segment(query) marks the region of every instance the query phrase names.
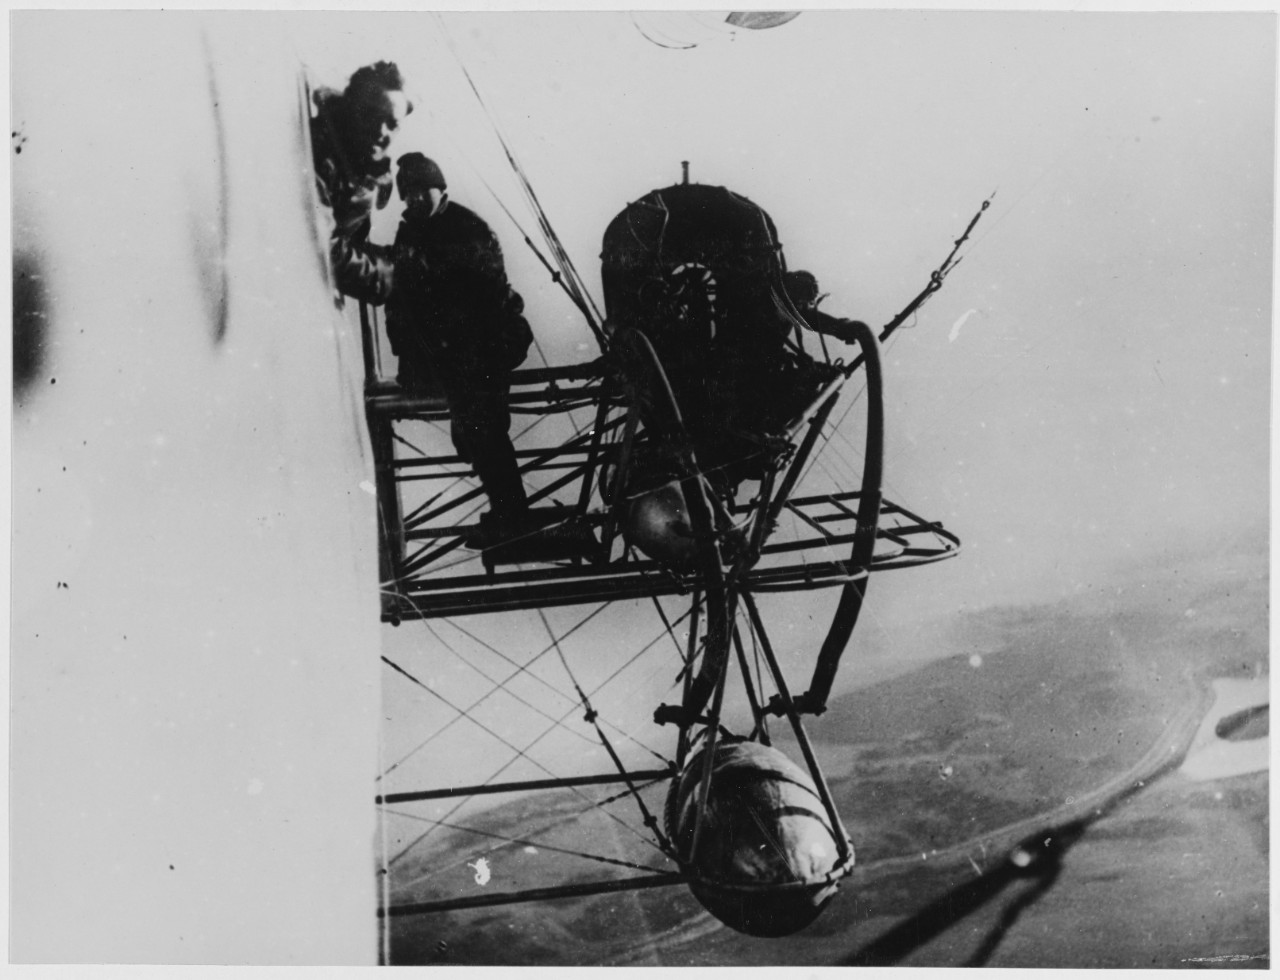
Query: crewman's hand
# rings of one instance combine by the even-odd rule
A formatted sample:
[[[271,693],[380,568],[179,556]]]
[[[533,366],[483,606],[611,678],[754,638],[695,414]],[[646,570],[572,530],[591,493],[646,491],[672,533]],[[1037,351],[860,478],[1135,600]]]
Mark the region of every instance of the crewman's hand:
[[[377,186],[370,184],[345,184],[335,192],[332,204],[332,210],[337,232],[342,236],[355,240],[361,240],[367,237],[377,196]]]

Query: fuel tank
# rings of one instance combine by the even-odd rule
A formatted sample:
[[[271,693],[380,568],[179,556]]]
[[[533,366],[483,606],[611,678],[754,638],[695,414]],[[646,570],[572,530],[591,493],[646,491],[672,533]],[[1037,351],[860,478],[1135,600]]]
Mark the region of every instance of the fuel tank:
[[[678,482],[672,481],[640,495],[633,500],[628,509],[625,530],[627,539],[645,555],[671,568],[684,569],[692,565],[697,557],[697,543],[693,537],[684,495]]]

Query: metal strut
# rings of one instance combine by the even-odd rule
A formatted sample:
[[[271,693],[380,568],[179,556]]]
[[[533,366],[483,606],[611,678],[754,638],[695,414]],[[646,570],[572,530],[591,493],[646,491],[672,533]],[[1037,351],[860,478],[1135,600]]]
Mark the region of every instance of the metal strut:
[[[857,576],[844,585],[831,628],[819,652],[809,690],[795,700],[795,710],[817,715],[823,713],[843,653],[858,619],[866,589],[873,558],[882,496],[884,425],[882,370],[879,343],[871,328],[856,322],[855,329],[866,367],[867,405],[866,451],[861,490],[858,499],[857,519],[847,567]]]
[[[500,893],[432,902],[411,903],[378,909],[378,918],[405,916],[526,902],[544,901],[682,884],[687,881],[686,876],[676,873],[660,873],[646,876],[637,876],[619,880]]]
[[[791,697],[752,595],[744,592],[742,597],[750,618],[751,623],[779,693],[776,699],[790,723],[820,798],[831,822],[841,864],[846,863],[851,856],[848,834],[844,827],[823,774],[818,764],[810,742],[799,717],[800,711],[796,701]]]

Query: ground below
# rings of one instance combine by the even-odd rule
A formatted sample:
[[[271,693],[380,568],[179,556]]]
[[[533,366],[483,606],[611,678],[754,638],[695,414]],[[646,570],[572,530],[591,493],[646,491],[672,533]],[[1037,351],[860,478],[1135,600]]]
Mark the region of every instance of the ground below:
[[[955,622],[951,654],[918,671],[842,696],[810,727],[837,804],[857,847],[858,865],[822,917],[787,939],[755,940],[722,927],[681,887],[391,919],[392,962],[449,964],[852,965],[1039,967],[1268,967],[1269,892],[1267,732],[1266,563],[1238,560],[1205,565],[1175,582],[1154,576],[1137,590],[1082,597],[1045,607],[986,610]],[[393,871],[393,904],[637,874],[625,864],[668,871],[673,867],[649,844],[572,793],[528,797],[490,811],[406,854]],[[650,807],[660,814],[664,786],[646,791]],[[581,848],[606,857],[590,863],[563,853]],[[492,876],[481,886],[472,872],[482,856]]]

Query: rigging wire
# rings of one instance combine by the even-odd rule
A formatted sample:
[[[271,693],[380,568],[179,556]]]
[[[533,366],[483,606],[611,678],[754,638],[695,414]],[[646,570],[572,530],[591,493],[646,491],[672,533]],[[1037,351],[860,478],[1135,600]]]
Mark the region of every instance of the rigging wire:
[[[633,656],[621,665],[592,690],[590,694],[597,694],[620,674],[647,652],[663,638],[661,634],[642,648]],[[573,715],[577,709],[576,705],[558,718],[554,724],[540,732],[533,740],[526,745],[523,751],[511,746],[517,752],[518,756],[526,753],[550,734],[562,726],[564,721]],[[622,826],[630,833],[661,852],[662,848],[653,841],[648,839],[616,815],[606,811],[610,817]],[[415,847],[433,831],[429,830],[410,843],[390,859],[389,866],[401,860],[411,849]],[[503,764],[485,781],[484,785],[489,785],[517,761],[517,757],[513,757]],[[465,799],[452,807],[442,818],[446,819],[467,803]],[[691,609],[675,621],[676,626],[691,614]],[[386,661],[392,666],[420,684],[422,684],[396,665]],[[575,787],[574,791],[585,799],[590,799]],[[555,773],[547,773],[554,777]],[[457,711],[455,706],[448,704]],[[541,768],[546,769],[535,762]]]
[[[953,401],[952,405],[963,405],[984,389],[1012,370],[1014,365],[1005,363],[978,379],[972,387]],[[1149,270],[1127,279],[1111,290],[1091,299],[1088,307],[1095,307],[1106,302],[1117,293],[1132,288],[1135,283],[1152,274]],[[1045,343],[1062,338],[1065,334],[1059,330],[1047,330],[1038,339],[1013,355],[1018,358],[1026,358]],[[920,430],[917,439],[933,435],[944,430],[945,424],[954,424],[953,420],[959,417],[960,413],[951,411],[945,423],[941,421],[932,422]],[[908,452],[917,449],[916,444],[896,452],[887,462],[893,462]],[[1061,314],[1056,318],[1044,322],[1051,324],[1066,318],[1066,314]],[[1077,316],[1082,311],[1074,307],[1070,315]]]
[[[590,806],[544,822],[533,829],[527,838],[513,838],[458,824],[447,823],[444,818],[437,819],[387,807],[383,808],[385,813],[420,822],[433,824],[432,830],[442,826],[448,829],[486,836],[525,846],[535,846],[544,850],[563,853],[605,863],[624,866],[640,870],[655,871],[659,870],[617,859],[550,845],[539,839],[538,835],[547,833],[584,817],[596,809],[601,810],[631,795],[629,790],[593,802]],[[400,883],[400,889],[406,889],[467,863],[468,854],[447,864],[435,865],[431,871]],[[650,780],[641,785],[641,790],[647,790],[659,784],[660,780]],[[427,835],[421,835],[417,840],[421,840]]]
[[[531,250],[550,276],[551,280],[558,285],[585,317],[590,319],[591,313],[583,304],[581,297],[574,292],[564,280],[563,274],[553,266],[537,247],[528,233],[497,192],[465,153],[461,152],[471,166],[474,173],[519,233],[527,247]],[[548,363],[539,344],[538,350],[544,364]]]
[[[403,436],[393,429],[392,434],[392,439],[416,453],[422,457],[426,457],[427,453],[409,441]],[[429,425],[435,428],[443,434],[447,435],[442,425],[434,419],[426,420]]]
[[[379,658],[394,670],[404,676],[414,684],[431,694],[451,709],[477,726],[516,753],[518,757],[523,757],[552,778],[556,778],[556,774],[537,761],[527,755],[526,752],[483,723],[467,715],[465,710],[458,707],[447,698],[419,679],[407,670],[384,655]]]
[[[507,688],[508,681],[518,675],[520,671],[501,681],[492,677],[473,663],[424,620],[423,625],[440,644],[467,667],[481,676],[492,685],[486,693],[462,709],[462,713],[433,733],[423,742],[408,752],[377,777],[379,781],[394,771],[441,735],[457,721],[464,717],[470,718],[470,713],[486,700],[499,692],[505,693],[537,714],[548,720],[555,720],[552,715]],[[581,740],[590,743],[590,739],[584,734],[566,726],[565,730]],[[564,694],[550,685],[546,685],[558,694]]]
[[[526,837],[513,837],[460,824],[453,823],[399,810],[387,808],[386,813],[411,820],[432,824],[437,827],[490,838],[507,844],[536,847],[543,851],[554,852],[630,869],[657,872],[664,870],[616,858],[549,844],[533,835]],[[466,864],[470,854],[465,854],[451,862],[434,865],[430,873],[417,876],[400,883],[400,887],[406,889],[455,868]],[[565,818],[538,829],[535,835],[555,829],[562,824],[585,816],[598,806],[604,806],[630,794],[628,792],[575,812]],[[653,780],[644,785],[642,789],[656,785]]]
[[[641,813],[643,823],[654,833],[660,848],[666,853],[669,849],[669,845],[656,820],[649,810],[618,755],[598,721],[598,714],[591,704],[589,697],[582,689],[573,673],[544,611],[539,607],[537,612],[554,645],[558,656],[579,697],[585,712],[585,720],[594,726],[601,742],[630,790]]]
[[[448,624],[519,669],[503,681],[504,685],[533,665],[534,661],[549,651],[552,647],[547,647],[526,664],[520,665],[499,650],[479,637],[460,626],[452,619],[445,619]],[[645,744],[628,732],[606,720],[604,723],[613,729],[615,733],[639,746],[660,762],[671,765],[671,761],[655,749]],[[560,641],[567,639],[597,615],[609,607],[607,602],[600,605],[596,610],[566,633],[561,634]],[[574,700],[556,687],[531,672],[530,676],[540,684],[568,701]],[[584,735],[574,732],[587,741],[591,741]]]
[[[588,693],[594,695],[599,693],[622,673],[662,640],[663,636],[659,634],[618,667]],[[551,733],[555,728],[549,728],[540,733],[528,746],[530,748]],[[693,614],[692,607],[674,621],[674,625],[678,625]],[[576,711],[576,707],[561,716],[561,721],[568,718]],[[500,769],[499,773],[509,767],[516,760],[511,760]]]
[[[749,616],[747,617],[749,637],[752,645],[753,657],[756,673],[756,684],[762,704],[766,705],[771,702],[765,698],[764,677],[762,666],[760,646],[754,630],[750,628]],[[760,722],[765,736],[769,737],[768,726],[769,722],[767,710],[761,716]],[[777,684],[773,684],[774,693],[778,695]],[[741,610],[738,615],[741,619]]]
[[[397,767],[419,751],[428,746],[469,712],[500,690],[504,690],[506,685],[530,668],[539,660],[553,649],[553,645],[548,645],[525,664],[520,665],[491,646],[484,644],[518,669],[501,681],[496,681],[484,675],[494,686],[487,692],[466,708],[460,715],[456,716],[400,759],[392,768]],[[452,653],[473,669],[477,669],[458,651],[429,626],[424,617],[423,624],[434,637]],[[529,676],[551,691],[569,702],[573,702],[573,698],[530,672]],[[607,603],[601,605],[565,634],[566,638],[587,623],[607,607]],[[551,715],[529,705],[536,712],[556,724],[561,723]],[[562,725],[565,729],[590,744],[591,740],[580,732]],[[483,642],[450,620],[447,621],[457,629],[481,643]],[[390,773],[393,769],[387,769],[378,779]],[[411,604],[418,608],[412,597],[408,597]]]
[[[652,594],[650,598],[676,648],[677,654],[683,663],[685,656],[685,652],[675,635],[674,629],[657,596]]]
[[[380,893],[380,904],[384,909],[391,905],[390,856],[390,845],[386,818],[380,815],[378,821],[378,843],[380,863],[378,878],[378,889]],[[380,925],[380,941],[382,964],[387,965],[391,964],[391,936],[390,924],[384,921]],[[378,724],[377,753],[380,767],[385,761],[387,753],[385,730],[384,726]]]
[[[464,798],[450,808],[439,821],[422,834],[410,842],[389,860],[388,867],[397,863],[429,836],[440,824],[466,805],[468,798]],[[550,728],[545,730],[522,751],[507,743],[519,756],[523,756],[554,779],[560,777],[525,754],[529,750],[550,732],[562,726],[564,721],[573,714],[572,710],[564,715]],[[608,811],[601,811],[646,844],[662,852],[661,848],[646,838],[618,816]],[[516,762],[518,758],[514,757],[505,763],[487,779],[483,785],[489,785]],[[592,808],[601,808],[578,787],[565,787],[573,793],[590,803]]]
[[[916,316],[926,300],[941,288],[942,280],[963,261],[964,256],[955,257],[964,243],[968,241],[979,219],[989,207],[1000,189],[998,187],[987,196],[978,211],[960,236],[952,245],[951,251],[932,275],[928,286],[904,312],[910,312],[910,316]],[[1011,213],[1061,160],[1061,156],[1045,169],[1027,190],[998,215],[993,223],[986,226],[983,233],[974,238],[972,247],[976,247],[988,238]],[[956,404],[964,403],[1011,368],[1008,364],[1001,367],[980,379],[976,385],[957,400]],[[834,435],[844,440],[841,430],[842,425],[854,406],[854,402],[850,402],[836,422],[823,436],[822,446],[825,450]],[[900,449],[886,461],[886,468],[916,448],[914,446]],[[943,422],[933,422],[923,430],[924,436],[942,430]],[[819,454],[815,453],[801,480],[805,477],[818,461]],[[895,334],[886,345],[886,352],[892,350],[892,344],[898,339]],[[900,314],[891,322],[891,326],[905,317]],[[1043,339],[1028,350],[1026,354],[1044,340]],[[956,417],[957,413],[952,412],[950,418]],[[861,396],[861,389],[855,399]],[[850,449],[857,449],[850,444]]]
[[[816,460],[816,464],[832,481],[834,486],[838,489],[860,485],[862,468],[843,452],[846,447],[851,456],[863,457],[865,451],[852,443],[838,427],[830,432],[823,456],[829,458]]]
[[[1049,166],[1045,168],[1026,190],[987,225],[982,233],[973,238],[972,247],[976,247],[990,237],[1018,206],[1061,162],[1067,151],[1065,150]],[[953,405],[964,404],[985,388],[996,381],[1010,370],[1009,365],[1002,365],[979,379],[969,390],[954,401]],[[973,228],[976,221],[976,215],[963,236],[958,240],[941,268],[944,274],[957,266],[960,260],[950,262]],[[918,434],[918,438],[933,435],[944,430],[951,420],[957,417],[959,413],[951,412],[946,423],[940,420],[929,423]],[[841,435],[840,427],[854,405],[850,404],[837,422],[823,438],[824,449],[833,435]],[[914,444],[900,449],[886,460],[886,469],[892,464],[917,448]],[[1018,355],[1024,358],[1056,333],[1048,332]],[[999,186],[988,197],[980,214],[995,197],[999,190]],[[1103,302],[1122,287],[1118,288],[1095,302]],[[898,336],[894,336],[886,347],[887,352]]]
[[[475,163],[470,154],[455,139],[448,135],[446,127],[446,139],[459,155],[465,160],[472,173],[481,183],[497,205],[504,213],[520,235],[526,245],[535,255],[543,266],[551,275],[552,280],[562,288],[571,301],[578,305],[575,296],[562,284],[560,273],[553,268],[534,243],[531,237]],[[544,366],[551,366],[546,356],[536,332],[533,332],[533,342],[539,358]]]
[[[839,432],[842,425],[845,420],[864,395],[866,390],[866,381],[853,395],[838,420],[832,425],[829,420],[824,426],[824,433],[821,437],[822,441],[820,446],[816,447],[806,468],[803,472],[798,483],[802,483],[806,479],[813,467],[820,459],[829,445],[832,436]],[[895,334],[888,339],[884,349],[885,356],[892,349],[900,334]],[[850,445],[850,449],[858,453],[857,447]]]
[[[549,645],[526,664],[521,665],[481,638],[462,627],[452,617],[444,620],[454,628],[519,669],[501,683],[506,684],[532,666],[535,661],[553,648]],[[671,761],[618,726],[605,720],[605,724],[614,730],[616,734],[631,741],[663,763],[671,766]],[[607,601],[568,631],[560,636],[562,642],[610,605]],[[573,702],[573,698],[535,674],[529,673],[530,677],[565,700]],[[578,736],[589,742],[589,738],[575,731]]]
[[[484,112],[523,190],[548,247],[559,268],[566,287],[586,318],[591,330],[602,350],[607,346],[600,324],[601,317],[585,285],[564,248],[522,167],[518,161],[500,126],[462,59],[442,17],[437,11],[435,15],[442,36],[464,77]]]

